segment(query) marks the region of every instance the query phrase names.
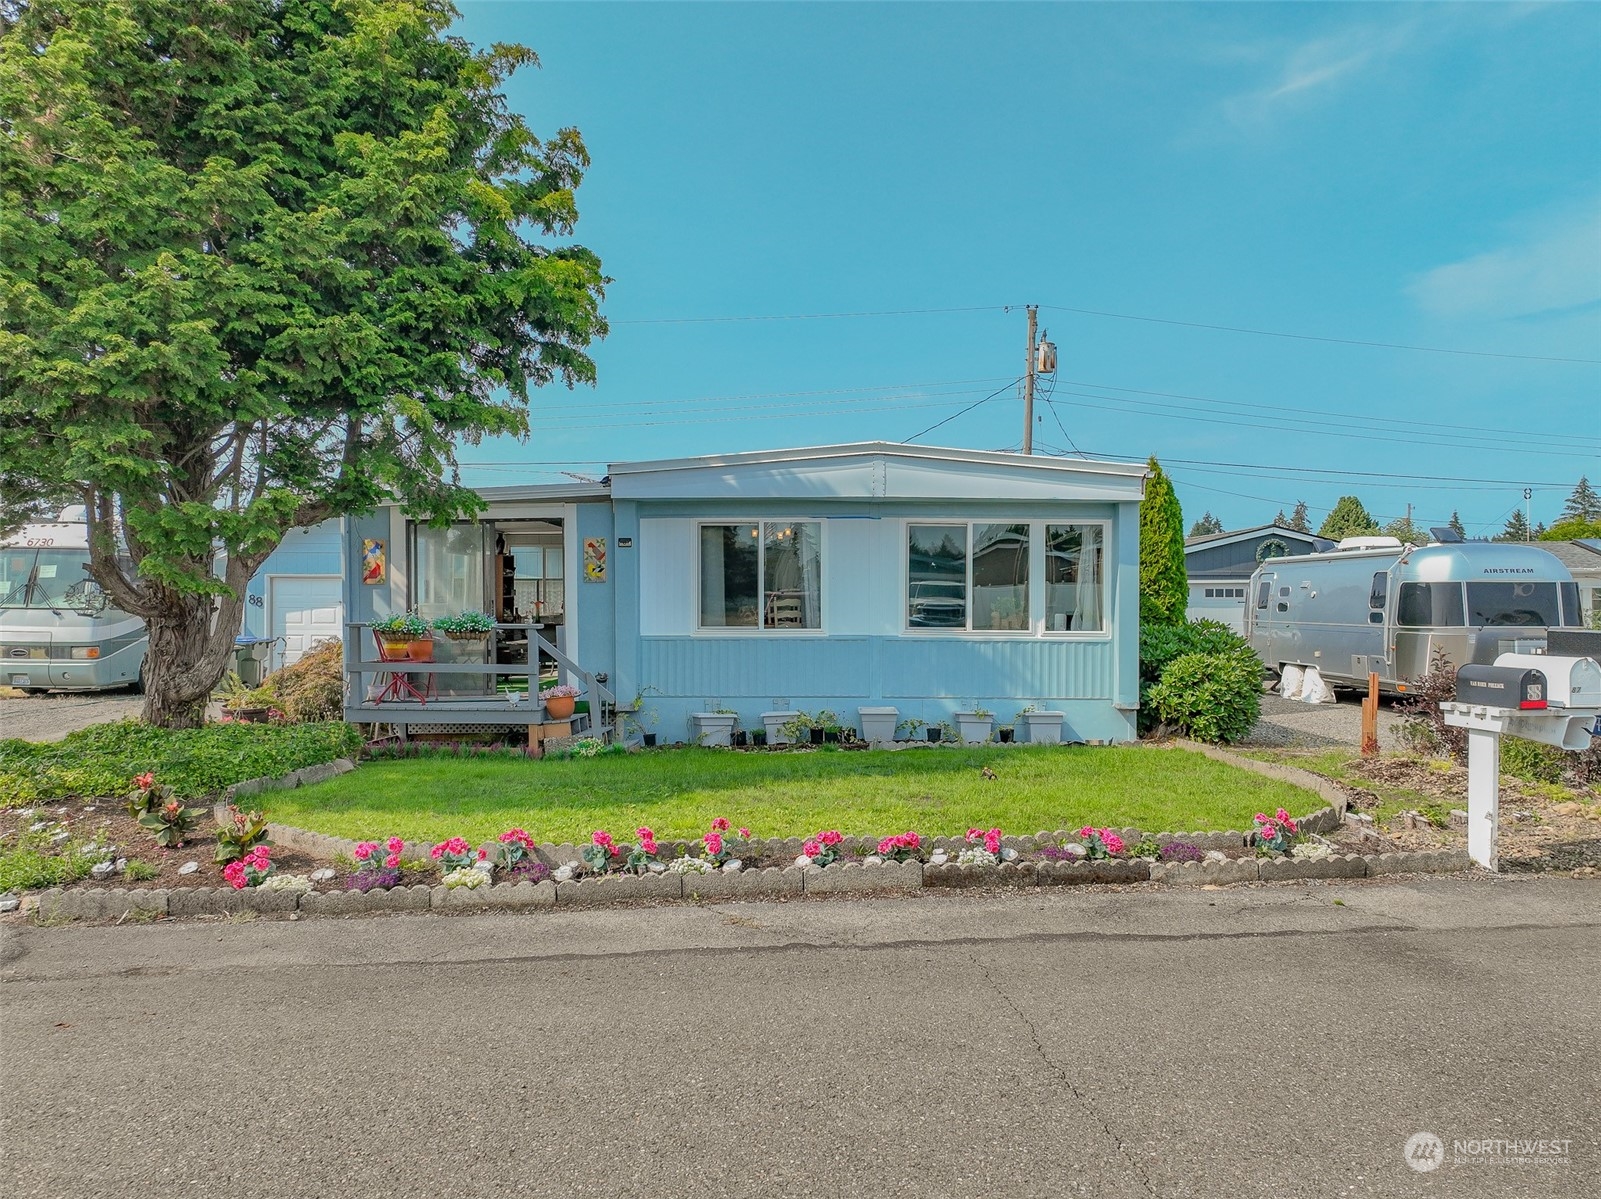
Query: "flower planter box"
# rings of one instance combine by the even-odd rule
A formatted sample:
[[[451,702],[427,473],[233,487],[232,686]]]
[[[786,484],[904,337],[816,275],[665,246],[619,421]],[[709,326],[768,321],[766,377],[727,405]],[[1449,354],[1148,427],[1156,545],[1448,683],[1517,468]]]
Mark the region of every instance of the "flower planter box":
[[[761,716],[768,745],[775,746],[789,744],[789,739],[782,726],[802,715],[797,711],[772,711],[762,713]]]
[[[899,709],[890,705],[882,707],[861,707],[857,708],[862,739],[869,743],[894,742]]]
[[[954,716],[961,739],[965,744],[982,744],[989,742],[993,725],[993,716],[980,716],[970,712],[956,712]]]
[[[1066,713],[1042,711],[1020,714],[1017,725],[1021,740],[1031,744],[1060,744],[1062,739],[1062,730]]]
[[[731,713],[691,713],[690,718],[690,732],[692,741],[698,745],[730,747],[737,716]]]
[[[1074,863],[1062,862],[1040,863],[1036,876],[1040,885],[1079,885],[1097,883],[1119,884],[1148,881],[1151,874],[1150,864],[1142,859],[1109,859]]]

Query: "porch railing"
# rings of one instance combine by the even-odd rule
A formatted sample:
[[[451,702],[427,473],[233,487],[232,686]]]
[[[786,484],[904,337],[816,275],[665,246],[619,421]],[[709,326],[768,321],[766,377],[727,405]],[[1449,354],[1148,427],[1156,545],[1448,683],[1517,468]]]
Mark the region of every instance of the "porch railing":
[[[605,676],[589,672],[539,633],[540,625],[497,623],[490,639],[490,654],[495,653],[501,638],[508,634],[527,640],[525,663],[380,660],[371,622],[345,622],[344,667],[348,687],[345,708],[348,719],[400,724],[479,723],[511,725],[540,723],[549,720],[539,699],[539,673],[542,656],[553,660],[567,679],[577,681],[589,703],[589,734],[609,741],[616,729],[616,697],[605,684]],[[451,696],[428,695],[429,687],[413,683],[423,698],[375,698],[385,688],[382,680],[402,675],[418,679],[439,675],[473,675],[527,680],[527,703],[512,702],[493,691],[481,695]]]

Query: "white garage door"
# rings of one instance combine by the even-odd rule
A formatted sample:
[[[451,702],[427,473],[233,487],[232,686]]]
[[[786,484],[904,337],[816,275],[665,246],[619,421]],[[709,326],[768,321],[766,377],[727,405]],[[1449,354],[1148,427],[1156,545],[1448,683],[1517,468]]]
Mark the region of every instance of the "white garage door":
[[[270,634],[279,639],[275,651],[275,665],[280,667],[292,664],[322,640],[341,638],[343,631],[342,587],[340,577],[274,577],[269,583]]]

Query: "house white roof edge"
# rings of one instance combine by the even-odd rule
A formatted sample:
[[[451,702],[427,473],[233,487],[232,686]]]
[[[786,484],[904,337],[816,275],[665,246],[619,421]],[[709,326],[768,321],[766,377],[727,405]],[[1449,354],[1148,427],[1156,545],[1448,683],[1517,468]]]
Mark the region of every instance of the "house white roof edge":
[[[1021,466],[1064,473],[1083,472],[1144,479],[1148,468],[1142,463],[1122,463],[1091,459],[1080,459],[942,447],[930,447],[878,441],[825,446],[804,447],[609,464],[608,471],[611,476],[645,474],[682,470],[746,466],[832,459],[880,456],[958,462],[980,465]]]

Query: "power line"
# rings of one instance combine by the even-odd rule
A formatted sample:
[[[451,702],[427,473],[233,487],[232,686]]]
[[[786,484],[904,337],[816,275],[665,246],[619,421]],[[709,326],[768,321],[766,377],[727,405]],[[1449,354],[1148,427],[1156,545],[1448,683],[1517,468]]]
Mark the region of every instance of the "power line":
[[[999,395],[1010,387],[1015,386],[1021,377],[1020,376],[983,398],[921,431],[903,440],[902,444],[908,444],[976,408]]]
[[[609,325],[644,325],[724,323],[839,319],[982,312],[1003,312],[1008,307],[1001,305],[979,306],[800,314],[785,314],[610,320]]]
[[[1267,471],[1275,470],[1304,474],[1319,474],[1357,478],[1395,478],[1453,483],[1459,481],[1453,476],[1407,474],[1396,472],[1370,472],[1343,470],[1336,468],[1315,468],[1208,460],[1170,459],[1158,456],[1162,462],[1178,465],[1223,467]],[[1518,487],[1563,488],[1570,487],[1568,483],[1522,479],[1477,479],[1474,484],[1499,484]],[[1089,451],[1098,457],[1134,461],[1144,460],[1141,456],[1099,451]]]
[[[1189,328],[1337,344],[1452,355],[1576,364],[1601,365],[1601,359],[1576,358],[1468,350],[1411,344],[1371,341],[1356,339],[1266,330],[1254,328],[1196,322],[1054,305],[1040,305],[1048,310],[1114,319],[1169,325]]]

